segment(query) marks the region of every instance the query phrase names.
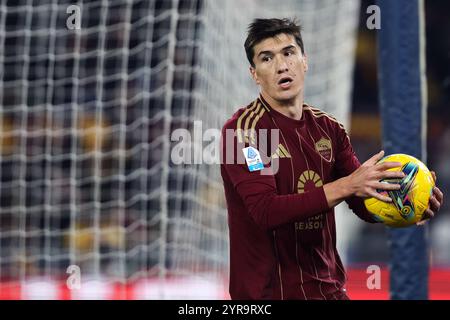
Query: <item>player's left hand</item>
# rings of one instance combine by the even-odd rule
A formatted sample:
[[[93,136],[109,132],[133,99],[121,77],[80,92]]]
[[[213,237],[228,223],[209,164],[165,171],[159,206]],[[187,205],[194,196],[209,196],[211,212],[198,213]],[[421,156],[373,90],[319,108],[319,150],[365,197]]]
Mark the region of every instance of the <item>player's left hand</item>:
[[[431,196],[429,201],[429,205],[425,212],[421,221],[417,222],[417,225],[424,225],[430,219],[435,216],[435,215],[439,210],[441,206],[443,203],[443,194],[439,188],[435,186],[434,188],[433,186],[433,192]],[[431,171],[435,184],[436,182],[436,175],[434,171]]]

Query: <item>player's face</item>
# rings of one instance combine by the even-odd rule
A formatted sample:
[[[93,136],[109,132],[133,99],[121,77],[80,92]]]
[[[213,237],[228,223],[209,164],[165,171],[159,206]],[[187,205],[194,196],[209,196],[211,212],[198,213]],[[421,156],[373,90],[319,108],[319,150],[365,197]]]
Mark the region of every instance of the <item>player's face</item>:
[[[307,67],[306,55],[303,55],[299,46],[296,42],[294,36],[286,34],[279,34],[277,36],[263,40],[254,47],[254,60],[255,67],[250,67],[250,71],[254,80],[261,87],[261,91],[280,103],[293,100],[302,92],[304,85],[304,77]]]

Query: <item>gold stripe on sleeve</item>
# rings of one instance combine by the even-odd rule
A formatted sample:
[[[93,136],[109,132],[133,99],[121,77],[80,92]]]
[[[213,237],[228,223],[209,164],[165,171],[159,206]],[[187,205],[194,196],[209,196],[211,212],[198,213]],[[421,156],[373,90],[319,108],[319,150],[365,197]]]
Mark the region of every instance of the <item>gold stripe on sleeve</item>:
[[[255,108],[257,104],[258,99],[256,99],[251,107],[246,109],[239,117],[237,123],[236,132],[237,130],[237,135],[239,143],[243,143],[243,134],[241,126],[243,118],[247,115],[247,113]]]

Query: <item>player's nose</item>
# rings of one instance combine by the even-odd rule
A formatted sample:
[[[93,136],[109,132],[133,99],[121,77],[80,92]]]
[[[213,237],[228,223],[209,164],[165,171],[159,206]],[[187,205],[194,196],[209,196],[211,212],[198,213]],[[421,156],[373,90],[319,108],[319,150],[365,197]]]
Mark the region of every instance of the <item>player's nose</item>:
[[[285,60],[286,59],[280,58],[277,59],[277,65],[276,63],[277,69],[277,73],[280,74],[288,71],[288,65]]]
[[[288,71],[288,68],[286,67],[282,67],[278,68],[278,74],[280,74],[284,73]]]

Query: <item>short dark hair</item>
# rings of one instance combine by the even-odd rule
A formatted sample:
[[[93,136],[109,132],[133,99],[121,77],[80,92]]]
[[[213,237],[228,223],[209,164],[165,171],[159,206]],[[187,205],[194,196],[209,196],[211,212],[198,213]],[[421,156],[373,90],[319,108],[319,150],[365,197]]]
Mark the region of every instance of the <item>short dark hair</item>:
[[[253,59],[254,55],[254,46],[265,39],[270,38],[283,33],[294,36],[297,43],[300,47],[303,55],[304,53],[304,47],[301,32],[301,27],[297,20],[285,18],[281,19],[274,18],[266,19],[256,18],[253,22],[249,24],[247,38],[244,45],[248,61],[254,68],[255,66]]]

